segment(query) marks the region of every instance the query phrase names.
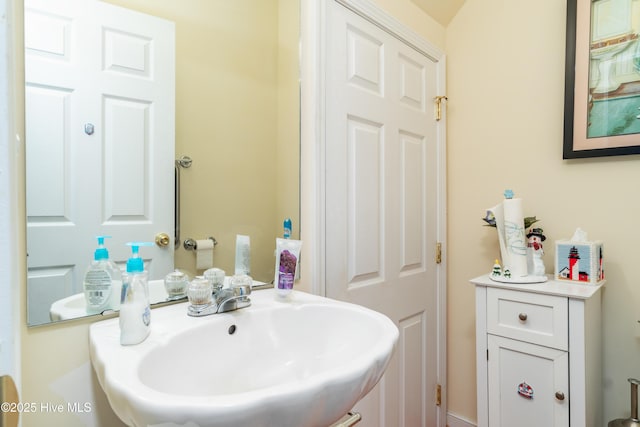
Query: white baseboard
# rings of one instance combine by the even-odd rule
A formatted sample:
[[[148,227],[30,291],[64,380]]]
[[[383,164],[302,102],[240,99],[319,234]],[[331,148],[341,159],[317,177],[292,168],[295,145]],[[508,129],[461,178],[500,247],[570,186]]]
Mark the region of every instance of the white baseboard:
[[[475,426],[477,425],[472,422],[454,414],[448,412],[447,417],[447,426],[450,427],[477,427]]]

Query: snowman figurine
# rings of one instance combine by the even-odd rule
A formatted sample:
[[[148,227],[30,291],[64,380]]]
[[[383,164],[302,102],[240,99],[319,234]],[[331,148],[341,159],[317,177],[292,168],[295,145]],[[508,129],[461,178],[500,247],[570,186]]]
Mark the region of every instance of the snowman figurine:
[[[542,258],[544,254],[542,242],[546,239],[541,228],[531,228],[527,235],[528,240],[527,249],[527,257],[528,271],[529,275],[538,276],[545,276],[545,267]]]

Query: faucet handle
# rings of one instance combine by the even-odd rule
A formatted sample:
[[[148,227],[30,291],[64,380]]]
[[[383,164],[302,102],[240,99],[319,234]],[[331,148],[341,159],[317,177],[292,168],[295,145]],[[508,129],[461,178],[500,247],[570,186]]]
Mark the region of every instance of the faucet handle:
[[[243,285],[238,285],[233,287],[232,289],[233,289],[234,296],[247,296],[251,294],[251,285],[245,284],[241,284]]]
[[[241,296],[243,297],[251,294],[252,277],[245,275],[234,275],[231,279],[230,286],[233,292],[234,296]]]

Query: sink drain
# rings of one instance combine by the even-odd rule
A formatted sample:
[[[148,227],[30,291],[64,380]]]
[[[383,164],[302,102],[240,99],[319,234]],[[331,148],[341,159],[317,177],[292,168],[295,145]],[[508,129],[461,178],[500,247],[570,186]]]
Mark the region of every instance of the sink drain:
[[[236,329],[236,325],[231,325],[228,330],[229,335],[233,335],[235,333]]]

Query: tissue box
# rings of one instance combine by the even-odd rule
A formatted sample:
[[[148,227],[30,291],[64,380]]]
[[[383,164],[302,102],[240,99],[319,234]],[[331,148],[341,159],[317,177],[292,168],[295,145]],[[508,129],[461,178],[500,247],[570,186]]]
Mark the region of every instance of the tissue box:
[[[599,241],[588,241],[580,242],[568,240],[555,241],[556,246],[555,267],[555,278],[559,280],[564,280],[584,284],[597,284],[604,280],[603,249],[603,244]]]

